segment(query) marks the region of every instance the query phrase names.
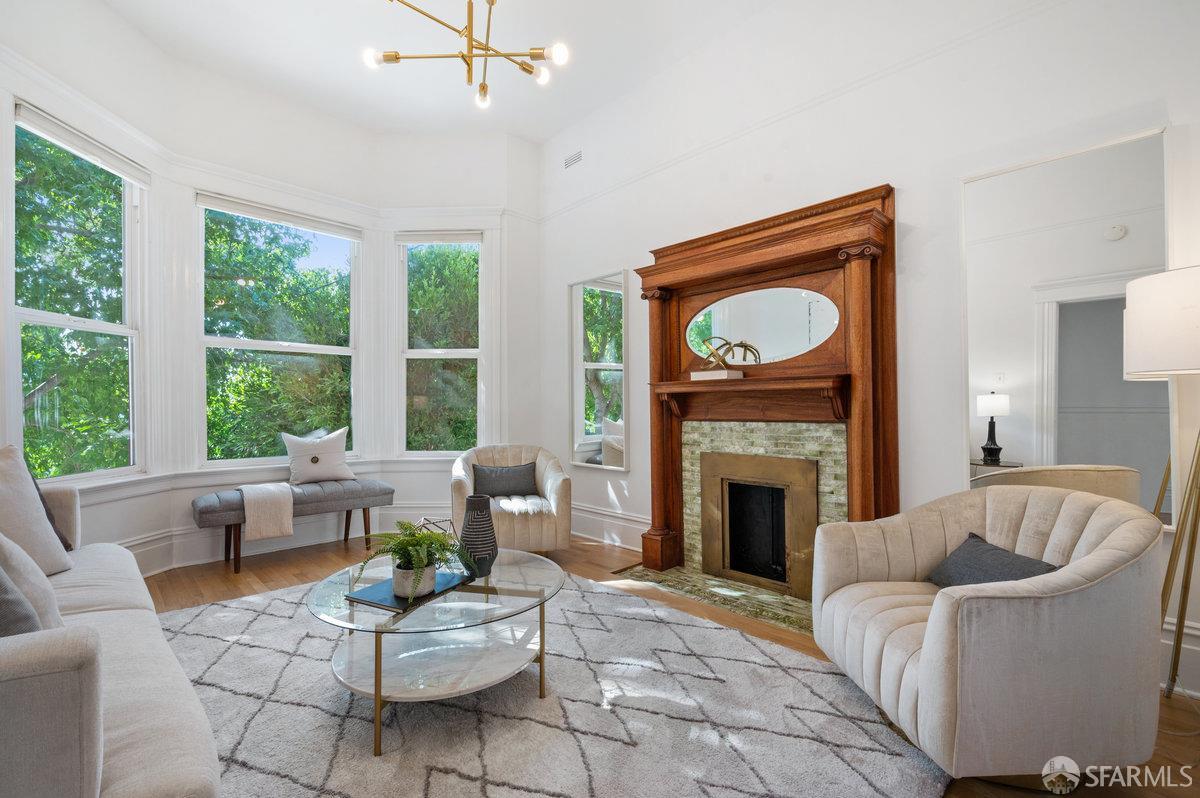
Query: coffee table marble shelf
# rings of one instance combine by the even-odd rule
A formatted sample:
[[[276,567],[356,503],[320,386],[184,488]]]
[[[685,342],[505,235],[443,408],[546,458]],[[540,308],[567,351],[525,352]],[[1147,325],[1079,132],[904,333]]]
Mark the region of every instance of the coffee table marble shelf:
[[[531,662],[539,662],[539,694],[545,698],[545,603],[561,589],[566,577],[557,563],[528,552],[502,549],[489,577],[453,589],[405,613],[393,613],[345,601],[347,591],[391,578],[391,565],[386,562],[369,565],[358,580],[358,566],[340,570],[317,585],[308,595],[307,606],[318,619],[347,631],[333,656],[331,668],[336,679],[351,691],[375,701],[375,755],[381,755],[381,719],[383,706],[392,702],[430,701],[459,696],[491,687],[523,671]]]

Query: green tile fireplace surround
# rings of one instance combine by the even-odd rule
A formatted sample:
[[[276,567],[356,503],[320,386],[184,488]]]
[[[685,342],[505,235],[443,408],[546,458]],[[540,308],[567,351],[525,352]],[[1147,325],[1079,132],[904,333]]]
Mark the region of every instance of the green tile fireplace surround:
[[[700,456],[702,452],[717,452],[811,459],[818,463],[817,494],[819,524],[847,519],[847,450],[845,425],[836,423],[684,421],[682,438],[682,458],[684,521],[684,565],[657,573],[640,566],[625,572],[622,576],[651,583],[748,616],[807,632],[811,631],[811,604],[807,601],[741,582],[717,577],[703,572],[701,556],[701,491]]]

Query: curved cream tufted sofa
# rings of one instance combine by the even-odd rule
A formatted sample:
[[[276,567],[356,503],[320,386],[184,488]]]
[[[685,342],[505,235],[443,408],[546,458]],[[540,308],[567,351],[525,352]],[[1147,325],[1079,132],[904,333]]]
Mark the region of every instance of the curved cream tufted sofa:
[[[1150,513],[1123,501],[1052,487],[994,486],[951,495],[898,515],[870,522],[823,524],[816,532],[813,597],[814,635],[819,646],[913,741],[954,778],[1037,774],[1051,757],[1065,754],[1083,766],[1140,764],[1152,755],[1157,729],[1160,642],[1161,524]],[[1062,567],[1055,572],[1023,580],[939,589],[926,580],[932,569],[973,532],[1003,548]]]
[[[454,464],[451,477],[452,519],[457,529],[462,529],[467,496],[474,492],[473,465],[492,466],[512,466],[536,462],[535,480],[539,495],[493,497],[490,504],[499,547],[529,551],[546,551],[569,548],[570,543],[571,521],[571,483],[557,457],[541,447],[529,445],[492,445],[473,448],[459,457]]]

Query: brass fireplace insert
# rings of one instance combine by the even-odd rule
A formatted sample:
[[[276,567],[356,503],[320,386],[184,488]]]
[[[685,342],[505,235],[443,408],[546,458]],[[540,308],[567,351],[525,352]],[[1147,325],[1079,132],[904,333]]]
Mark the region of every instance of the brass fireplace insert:
[[[818,517],[817,462],[809,459],[717,452],[702,452],[700,457],[701,493],[702,568],[705,573],[754,585],[806,600],[811,600],[813,548]],[[781,565],[784,572],[773,577],[738,567],[736,552],[739,541],[731,539],[731,526],[736,527],[736,520],[731,517],[731,487],[758,486],[775,489],[774,495],[782,494],[782,512],[777,513],[783,526],[784,548]]]

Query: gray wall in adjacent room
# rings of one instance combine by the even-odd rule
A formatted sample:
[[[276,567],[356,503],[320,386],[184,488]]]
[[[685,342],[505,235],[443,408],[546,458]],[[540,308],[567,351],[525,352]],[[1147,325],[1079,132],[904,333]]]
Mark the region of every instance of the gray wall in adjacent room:
[[[1063,464],[1079,463],[1125,465],[1138,469],[1142,475],[1141,504],[1153,508],[1169,449],[1168,390],[1165,381],[1135,382],[1123,380],[1123,298],[1062,304],[1059,319],[1057,462]]]

